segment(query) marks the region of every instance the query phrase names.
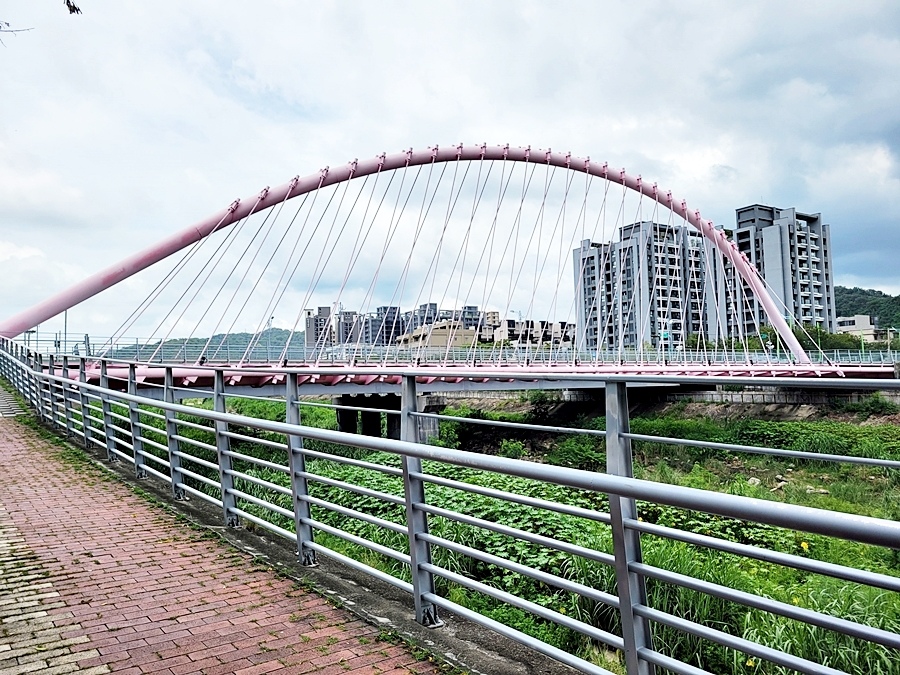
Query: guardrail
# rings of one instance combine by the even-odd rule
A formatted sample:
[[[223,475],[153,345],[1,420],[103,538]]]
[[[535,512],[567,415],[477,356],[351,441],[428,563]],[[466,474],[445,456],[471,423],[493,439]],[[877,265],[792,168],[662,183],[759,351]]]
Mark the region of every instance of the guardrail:
[[[731,364],[790,364],[790,354],[783,350],[704,349],[661,349],[654,348],[595,351],[575,350],[569,345],[518,343],[471,347],[401,347],[356,343],[313,348],[293,343],[285,350],[284,343],[261,339],[250,344],[247,340],[223,339],[208,345],[204,339],[169,340],[162,344],[157,340],[141,338],[109,338],[86,335],[80,339],[56,337],[24,338],[17,341],[24,349],[57,357],[98,357],[158,364],[167,363],[191,364],[208,361],[212,363],[271,363],[275,362],[327,364],[434,363],[463,364],[561,364],[570,363],[591,364],[653,364],[657,363],[726,365]],[[810,350],[808,355],[814,364],[869,365],[892,365],[899,354],[891,350]]]
[[[731,453],[765,453],[800,460],[864,463],[891,472],[900,468],[898,461],[709,442],[630,433],[626,377],[565,376],[574,384],[586,379],[605,381],[606,426],[603,430],[456,418],[417,411],[416,402],[424,371],[403,371],[400,411],[366,409],[400,416],[401,441],[382,439],[302,425],[315,408],[343,408],[300,401],[297,374],[287,369],[284,422],[230,414],[221,370],[216,370],[212,410],[176,404],[172,370],[167,368],[162,402],[138,396],[133,363],[125,393],[110,389],[106,361],[101,361],[101,387],[59,376],[22,351],[0,341],[0,374],[22,394],[43,421],[114,461],[132,463],[137,476],[169,483],[174,499],[197,498],[218,507],[228,526],[249,522],[295,544],[300,565],[314,565],[317,556],[327,556],[409,593],[420,624],[440,627],[439,610],[447,610],[526,645],[584,673],[605,674],[620,660],[629,675],[659,672],[706,674],[711,654],[732,659],[731,672],[895,673],[900,662],[900,634],[845,617],[838,602],[825,611],[731,587],[718,572],[730,565],[754,565],[763,571],[783,567],[803,575],[828,577],[866,590],[870,597],[900,613],[900,577],[819,560],[804,554],[742,543],[658,522],[645,522],[640,515],[649,504],[780,528],[803,541],[806,534],[900,550],[900,526],[897,522],[634,479],[632,443],[642,442],[689,445]],[[606,473],[593,472],[421,444],[419,420],[490,425],[540,433],[561,433],[605,439]],[[756,637],[743,626],[704,621],[687,599],[756,611],[776,622],[795,622],[807,628],[810,638],[835,647],[814,661]],[[713,561],[704,574],[687,574],[648,552],[663,550]],[[835,665],[848,644],[866,645],[862,662],[843,671]],[[837,380],[820,386],[897,388],[900,383]],[[514,628],[501,620],[514,611],[534,618],[528,633]],[[501,570],[503,582],[485,582],[487,568]],[[569,637],[557,647],[546,637],[564,629]],[[498,509],[516,510],[515,522],[501,522]],[[522,551],[539,556],[545,563],[528,565]],[[761,378],[733,381],[761,386]],[[671,382],[662,378],[640,378],[642,382]],[[540,598],[520,590],[538,588]]]

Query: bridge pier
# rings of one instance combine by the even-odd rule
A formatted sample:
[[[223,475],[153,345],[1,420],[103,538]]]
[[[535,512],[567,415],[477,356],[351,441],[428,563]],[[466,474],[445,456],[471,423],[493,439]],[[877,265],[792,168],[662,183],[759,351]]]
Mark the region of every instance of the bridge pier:
[[[359,415],[359,411],[336,408],[337,426],[339,431],[347,433],[358,433]],[[349,395],[332,396],[332,404],[339,406],[349,406],[354,405],[353,400],[356,397]]]
[[[339,396],[334,396],[332,400],[334,405],[345,406],[356,408],[371,408],[371,410],[349,410],[340,408],[336,410],[338,430],[348,433],[355,433],[375,437],[382,437],[382,416],[386,417],[384,428],[388,439],[399,440],[401,435],[401,422],[399,413],[401,405],[401,397],[396,394],[366,395],[346,394]],[[399,414],[390,414],[382,412],[384,410],[396,410]]]
[[[382,419],[382,413],[377,411],[365,410],[360,412],[360,434],[373,437],[381,437]]]

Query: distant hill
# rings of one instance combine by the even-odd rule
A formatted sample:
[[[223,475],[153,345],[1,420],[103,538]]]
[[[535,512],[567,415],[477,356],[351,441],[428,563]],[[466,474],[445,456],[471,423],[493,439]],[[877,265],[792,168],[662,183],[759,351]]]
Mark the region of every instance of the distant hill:
[[[878,325],[882,327],[900,327],[900,296],[892,296],[874,289],[851,288],[835,286],[835,298],[836,312],[838,316],[868,315],[878,318]]]
[[[294,332],[292,339],[290,330],[270,328],[258,334],[246,333],[217,334],[212,337],[172,338],[165,341],[162,346],[157,342],[142,346],[139,353],[137,345],[121,345],[113,353],[118,358],[141,360],[160,347],[163,356],[180,360],[192,360],[199,357],[202,353],[212,360],[229,360],[242,357],[252,341],[254,358],[267,358],[272,355],[277,356],[283,349],[290,337],[292,353],[304,349],[304,332]],[[209,345],[204,353],[207,341]]]

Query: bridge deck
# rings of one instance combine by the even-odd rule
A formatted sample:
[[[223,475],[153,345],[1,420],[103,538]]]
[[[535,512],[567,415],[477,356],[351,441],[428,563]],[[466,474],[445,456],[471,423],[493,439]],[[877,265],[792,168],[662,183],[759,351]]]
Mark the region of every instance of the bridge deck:
[[[379,630],[268,570],[257,568],[247,557],[193,529],[132,493],[127,487],[45,441],[12,419],[0,419],[0,580],[0,675],[27,673],[158,673],[169,675],[192,673],[271,673],[366,674],[437,673],[436,665],[419,661],[405,648],[378,640]]]

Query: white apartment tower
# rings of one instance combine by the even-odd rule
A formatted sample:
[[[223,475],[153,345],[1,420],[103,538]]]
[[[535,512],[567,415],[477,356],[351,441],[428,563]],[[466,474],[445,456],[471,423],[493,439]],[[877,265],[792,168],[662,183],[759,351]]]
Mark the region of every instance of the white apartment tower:
[[[693,335],[697,340],[714,342],[726,334],[725,277],[719,255],[702,235],[688,226],[666,225],[646,221],[620,227],[618,240],[608,244],[594,243],[586,239],[573,253],[574,276],[577,308],[575,347],[580,351],[600,351],[641,350],[645,348],[672,350],[685,348]]]
[[[783,209],[758,204],[736,209],[737,226],[734,233],[734,239],[739,249],[760,272],[777,304],[784,309],[786,319],[818,327],[829,332],[836,332],[835,312],[829,225],[822,223],[821,214],[803,214],[793,208]],[[741,328],[745,334],[755,335],[760,325],[771,323],[761,305],[744,288],[740,300]]]

